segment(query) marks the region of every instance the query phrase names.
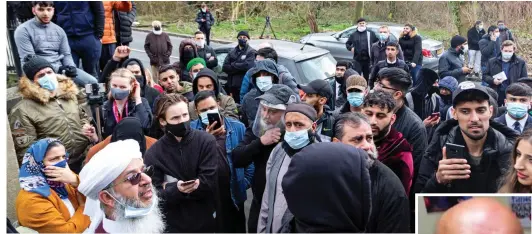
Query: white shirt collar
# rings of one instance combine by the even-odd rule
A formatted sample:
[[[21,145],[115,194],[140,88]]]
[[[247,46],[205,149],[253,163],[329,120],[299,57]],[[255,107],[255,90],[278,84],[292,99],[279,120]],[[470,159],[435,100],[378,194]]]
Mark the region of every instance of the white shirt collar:
[[[119,233],[123,232],[123,228],[118,222],[108,219],[105,216],[103,219],[103,229],[108,233]]]
[[[511,117],[510,116],[507,112],[505,115],[506,122],[508,127],[512,129],[514,129],[514,126],[515,122],[519,122],[520,126],[521,132],[523,131],[527,121],[528,117],[529,116],[526,116],[522,119],[518,121],[517,121]]]
[[[395,64],[397,61],[397,57],[396,60],[392,62],[392,60],[391,62],[388,58],[386,59],[388,64]]]

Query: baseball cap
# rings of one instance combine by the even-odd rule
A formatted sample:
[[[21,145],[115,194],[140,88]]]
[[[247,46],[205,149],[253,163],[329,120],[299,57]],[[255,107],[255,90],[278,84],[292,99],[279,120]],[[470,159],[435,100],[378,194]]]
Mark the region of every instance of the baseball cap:
[[[333,91],[331,85],[326,81],[322,79],[316,79],[306,85],[298,85],[298,88],[302,90],[307,94],[317,94],[330,100],[333,95]]]
[[[464,81],[458,85],[458,87],[453,93],[453,106],[455,106],[458,101],[461,101],[462,96],[467,93],[472,92],[478,93],[478,95],[480,95],[484,96],[486,100],[490,101],[490,96],[486,88],[480,84],[469,81]]]

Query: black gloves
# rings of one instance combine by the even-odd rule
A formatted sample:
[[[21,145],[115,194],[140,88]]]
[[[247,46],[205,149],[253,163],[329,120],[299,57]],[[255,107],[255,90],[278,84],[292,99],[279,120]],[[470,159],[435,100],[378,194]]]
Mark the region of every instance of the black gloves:
[[[72,78],[77,76],[77,71],[76,67],[72,66],[64,65],[59,68],[58,73],[62,74],[68,77],[70,77]]]

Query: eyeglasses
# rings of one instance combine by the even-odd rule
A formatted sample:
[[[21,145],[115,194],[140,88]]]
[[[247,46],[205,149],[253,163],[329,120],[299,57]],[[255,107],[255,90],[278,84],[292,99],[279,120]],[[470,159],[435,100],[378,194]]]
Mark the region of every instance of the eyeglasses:
[[[385,89],[388,89],[396,91],[400,91],[400,90],[390,87],[384,86],[381,81],[377,81],[375,85]]]
[[[145,167],[147,166],[143,166],[143,168],[141,172],[130,175],[125,179],[119,182],[112,184],[114,183],[109,184],[104,190],[114,187],[122,183],[129,181],[131,184],[132,185],[136,185],[140,183],[142,177],[142,173],[149,175],[147,176],[152,176],[153,174],[153,167],[151,166]]]

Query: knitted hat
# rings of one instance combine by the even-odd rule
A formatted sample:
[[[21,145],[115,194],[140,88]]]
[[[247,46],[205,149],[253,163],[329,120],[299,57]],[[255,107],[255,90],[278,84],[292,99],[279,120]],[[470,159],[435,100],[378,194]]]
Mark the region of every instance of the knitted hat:
[[[240,31],[237,36],[237,38],[241,36],[246,36],[248,39],[249,41],[250,37],[248,31]]]
[[[453,92],[457,89],[458,85],[458,83],[456,79],[454,77],[450,76],[447,76],[445,77],[439,81],[438,86],[441,87],[446,88],[452,92]]]
[[[466,42],[467,40],[466,38],[459,35],[455,35],[451,40],[451,48],[455,48],[460,45]]]
[[[352,75],[351,77],[350,75],[346,81],[346,85],[347,89],[354,88],[358,89],[362,91],[366,89],[368,86],[366,81],[365,78],[359,75]]]
[[[47,61],[47,60],[36,55],[29,55],[24,58],[24,61],[23,70],[26,77],[33,81],[35,75],[41,70],[48,67],[53,68],[50,62]]]
[[[314,122],[317,120],[317,113],[315,109],[310,105],[306,103],[290,103],[292,104],[288,104],[286,109],[285,114],[291,112],[295,112],[300,113],[304,115]]]
[[[198,64],[202,64],[205,68],[206,67],[206,63],[204,59],[202,58],[196,57],[198,58],[195,58],[189,61],[186,68],[187,68],[188,71],[190,71],[190,69],[194,66]]]

